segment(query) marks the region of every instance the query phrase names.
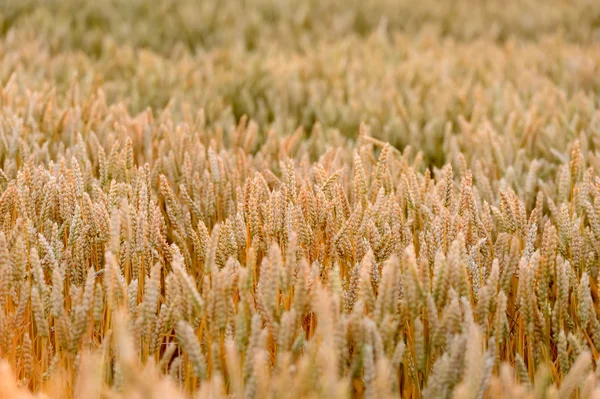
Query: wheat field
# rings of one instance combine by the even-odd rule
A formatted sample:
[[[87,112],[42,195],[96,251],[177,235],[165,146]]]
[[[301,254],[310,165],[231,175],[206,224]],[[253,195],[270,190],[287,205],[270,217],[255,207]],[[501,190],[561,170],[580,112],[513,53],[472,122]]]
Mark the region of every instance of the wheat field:
[[[63,398],[101,399],[266,398],[600,398],[600,2],[596,0],[307,0],[128,0],[1,0],[0,5],[0,399]]]

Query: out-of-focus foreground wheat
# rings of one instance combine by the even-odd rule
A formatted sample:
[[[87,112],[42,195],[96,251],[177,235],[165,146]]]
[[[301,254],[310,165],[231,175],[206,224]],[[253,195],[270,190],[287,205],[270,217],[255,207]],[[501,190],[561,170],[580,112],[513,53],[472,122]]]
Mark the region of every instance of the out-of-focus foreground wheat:
[[[600,2],[593,0],[459,0],[289,1],[4,0],[0,7],[0,398],[342,398],[346,397],[507,398],[600,398]]]

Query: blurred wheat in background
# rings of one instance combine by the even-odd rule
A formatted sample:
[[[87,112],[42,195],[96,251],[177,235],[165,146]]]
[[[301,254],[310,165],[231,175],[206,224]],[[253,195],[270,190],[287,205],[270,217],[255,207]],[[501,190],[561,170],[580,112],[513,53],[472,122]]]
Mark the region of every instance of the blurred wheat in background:
[[[596,0],[331,0],[287,1],[265,0],[96,0],[2,0],[0,8],[0,399],[19,398],[473,398],[600,398],[600,2]]]

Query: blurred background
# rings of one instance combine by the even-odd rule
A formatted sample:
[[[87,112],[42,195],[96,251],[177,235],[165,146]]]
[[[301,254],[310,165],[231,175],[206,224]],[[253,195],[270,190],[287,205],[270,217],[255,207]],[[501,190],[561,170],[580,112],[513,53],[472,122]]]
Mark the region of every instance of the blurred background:
[[[170,106],[175,116],[182,115],[182,104],[194,112],[204,107],[207,122],[228,128],[246,115],[259,125],[262,137],[269,128],[287,134],[301,126],[307,135],[316,127],[348,137],[357,137],[361,121],[370,124],[372,135],[401,148],[410,144],[422,149],[427,159],[441,166],[451,145],[471,145],[464,136],[452,141],[450,135],[466,121],[476,128],[492,110],[503,109],[515,94],[525,107],[538,104],[540,118],[551,118],[548,98],[598,92],[600,87],[600,0],[371,0],[319,0],[297,1],[255,0],[95,0],[1,0],[0,5],[0,82],[5,85],[11,78],[22,90],[45,91],[50,81],[59,98],[77,82],[80,96],[88,97],[101,88],[109,104],[121,101],[134,114],[150,107],[155,111]],[[509,115],[495,116],[484,121],[494,129],[505,129]],[[543,153],[549,151],[541,142],[531,151]]]

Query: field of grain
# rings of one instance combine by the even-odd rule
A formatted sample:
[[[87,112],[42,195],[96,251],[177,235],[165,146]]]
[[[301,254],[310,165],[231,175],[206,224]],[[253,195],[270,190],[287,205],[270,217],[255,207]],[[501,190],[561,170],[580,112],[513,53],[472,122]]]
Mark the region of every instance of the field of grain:
[[[600,398],[600,0],[95,0],[0,0],[0,399],[367,398]]]

